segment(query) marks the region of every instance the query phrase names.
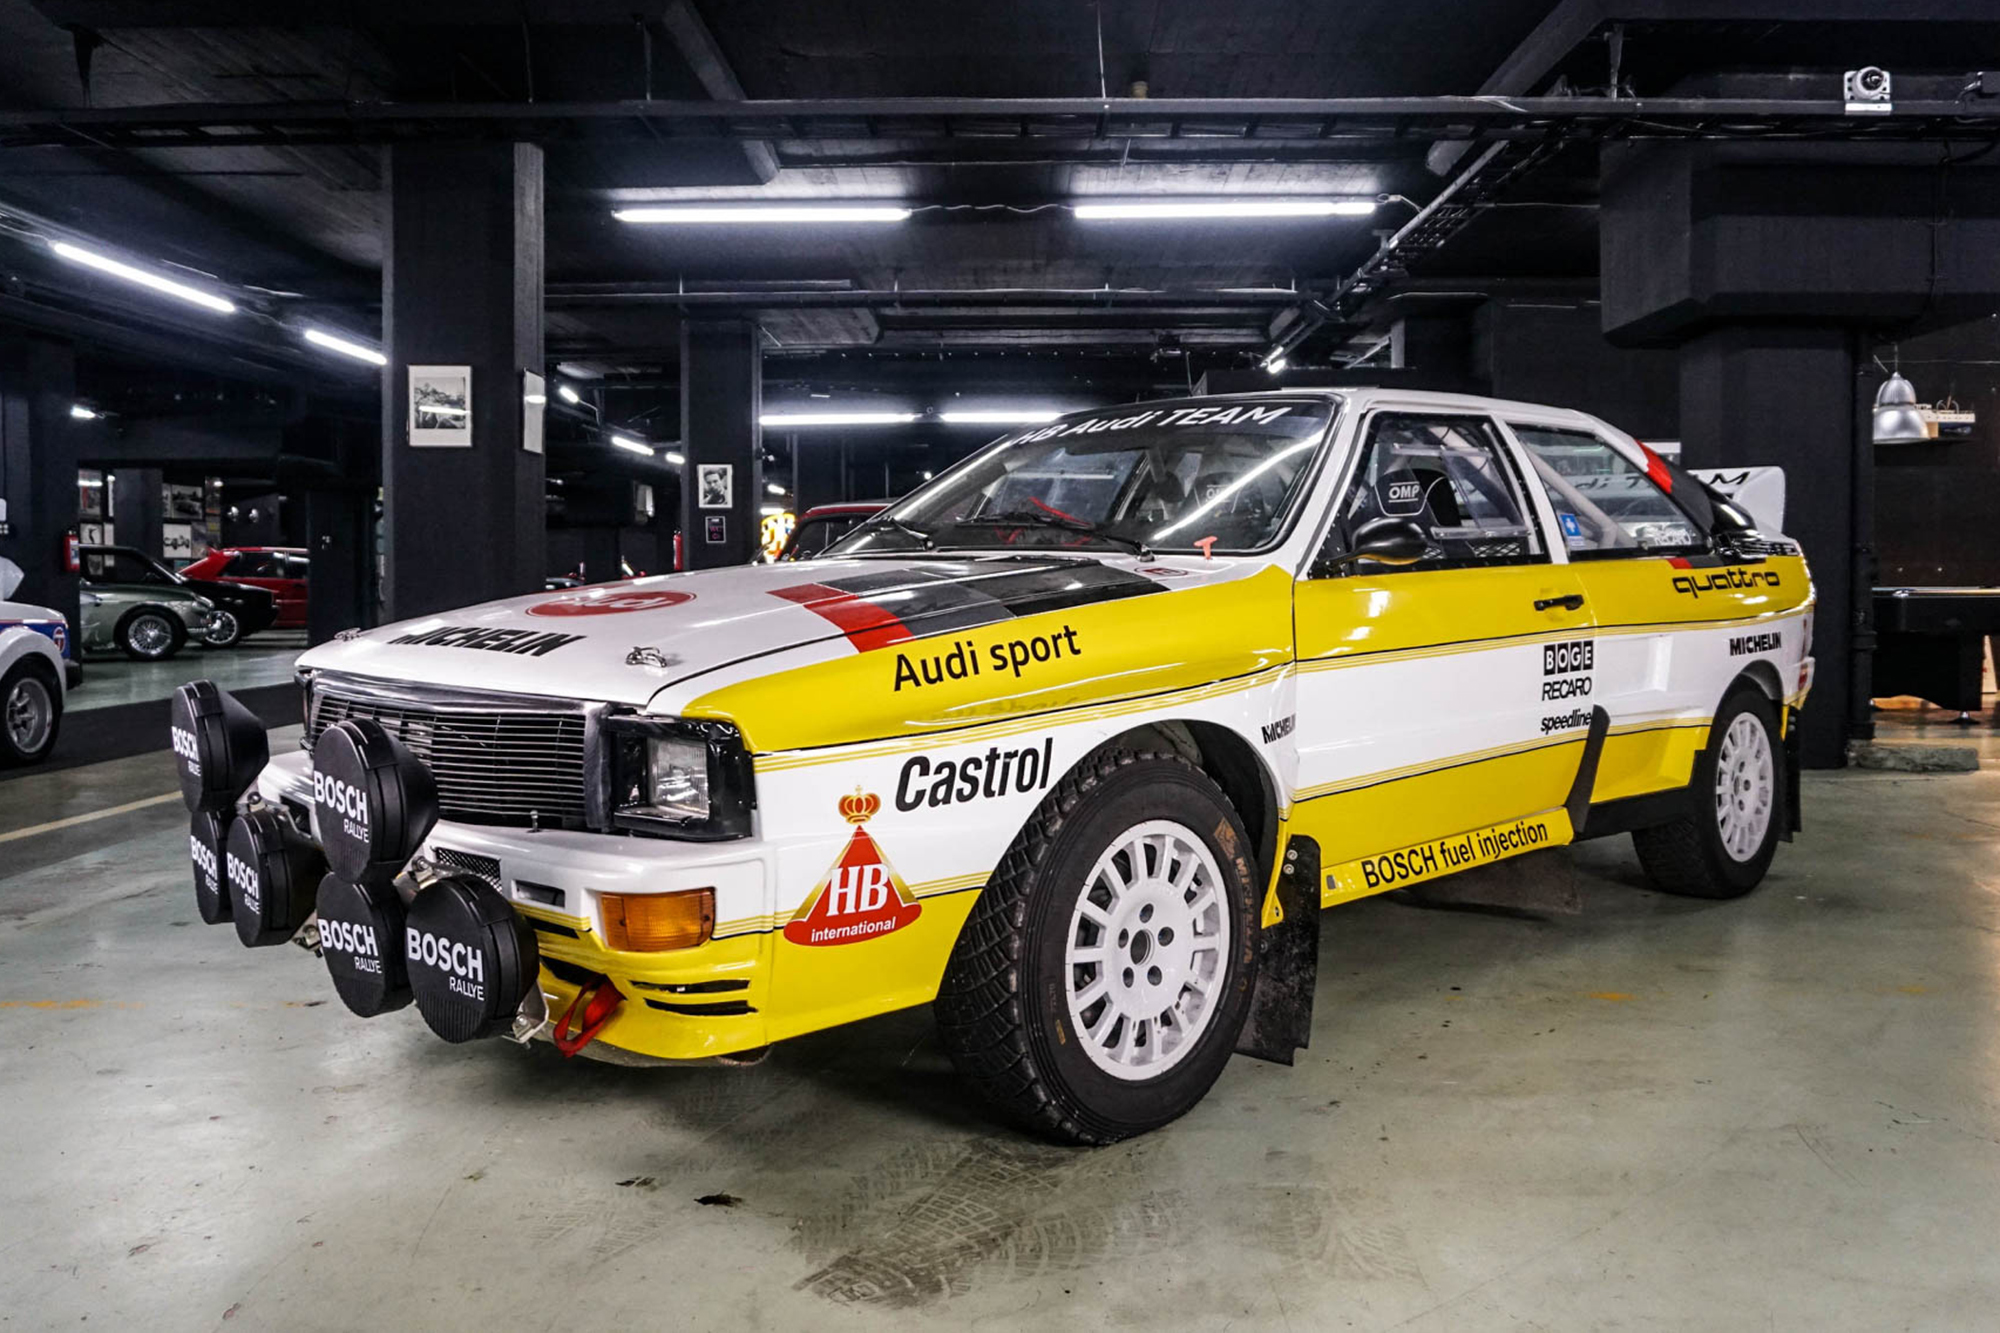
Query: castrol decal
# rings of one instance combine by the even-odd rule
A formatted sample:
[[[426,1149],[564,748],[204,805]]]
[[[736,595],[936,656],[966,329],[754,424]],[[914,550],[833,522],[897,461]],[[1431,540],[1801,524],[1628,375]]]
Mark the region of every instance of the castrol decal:
[[[859,943],[889,934],[914,922],[923,911],[863,825],[881,809],[880,797],[857,790],[853,795],[842,797],[838,808],[843,818],[855,826],[845,849],[796,916],[782,928],[785,939],[795,944],[815,947]]]

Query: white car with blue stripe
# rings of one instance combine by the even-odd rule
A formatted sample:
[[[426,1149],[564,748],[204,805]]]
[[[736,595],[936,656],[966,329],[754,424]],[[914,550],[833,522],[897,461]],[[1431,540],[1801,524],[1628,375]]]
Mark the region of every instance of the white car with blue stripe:
[[[66,620],[58,611],[43,606],[0,600],[0,767],[40,762],[54,748],[68,689],[80,670],[71,657],[71,637]],[[12,596],[22,578],[19,569],[0,559],[0,599]]]

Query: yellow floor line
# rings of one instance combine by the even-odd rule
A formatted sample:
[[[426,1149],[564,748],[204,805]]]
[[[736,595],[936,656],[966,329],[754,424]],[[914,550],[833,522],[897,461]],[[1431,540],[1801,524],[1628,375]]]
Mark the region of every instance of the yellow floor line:
[[[181,799],[181,793],[175,791],[96,811],[0,834],[0,843],[5,843],[67,828]]]

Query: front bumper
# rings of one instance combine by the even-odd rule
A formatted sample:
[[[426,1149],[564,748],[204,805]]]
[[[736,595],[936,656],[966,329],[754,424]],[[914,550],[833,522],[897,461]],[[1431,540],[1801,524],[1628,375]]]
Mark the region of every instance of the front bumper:
[[[656,1059],[693,1060],[752,1050],[774,1039],[769,1016],[774,937],[762,918],[725,920],[725,904],[768,902],[769,851],[754,839],[725,843],[691,843],[570,831],[488,827],[440,821],[417,854],[443,871],[486,878],[534,929],[542,962],[540,986],[552,1017],[563,1014],[594,975],[606,976],[625,1000],[597,1037],[597,1042]],[[617,951],[606,946],[601,903],[602,894],[658,894],[713,888],[718,906],[715,938],[694,948],[655,953]],[[258,793],[315,838],[309,755],[275,755],[256,780]]]

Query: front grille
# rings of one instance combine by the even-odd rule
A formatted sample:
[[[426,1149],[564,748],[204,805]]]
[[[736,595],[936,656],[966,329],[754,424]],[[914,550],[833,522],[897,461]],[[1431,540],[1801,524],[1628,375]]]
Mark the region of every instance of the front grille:
[[[500,864],[496,858],[480,854],[460,851],[455,849],[437,847],[432,850],[435,862],[440,868],[450,872],[479,879],[504,894],[504,887],[501,881]]]
[[[587,719],[582,709],[535,701],[526,706],[511,695],[483,700],[476,694],[454,692],[449,699],[429,700],[415,689],[398,694],[321,678],[314,686],[305,743],[309,749],[326,727],[350,719],[371,718],[415,753],[432,772],[438,787],[441,818],[456,822],[507,827],[585,827],[587,817]]]

